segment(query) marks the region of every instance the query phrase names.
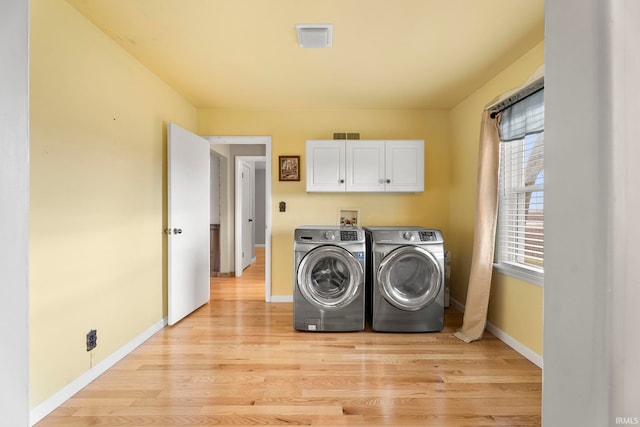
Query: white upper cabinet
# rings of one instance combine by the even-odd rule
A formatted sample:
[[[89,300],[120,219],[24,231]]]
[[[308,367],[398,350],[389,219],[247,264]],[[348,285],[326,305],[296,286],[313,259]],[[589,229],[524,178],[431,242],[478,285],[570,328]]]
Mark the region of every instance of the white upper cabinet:
[[[345,191],[345,146],[344,141],[322,140],[308,140],[306,143],[306,171],[307,191],[323,191],[327,192],[338,191]]]
[[[420,140],[308,140],[307,145],[307,191],[311,192],[315,191],[336,192],[344,191],[353,192],[417,192],[424,191],[424,142]]]
[[[393,141],[386,141],[385,146],[385,169],[386,191],[399,192],[419,192],[424,191],[424,142],[421,140],[397,140]]]
[[[374,192],[379,191],[385,191],[385,141],[361,140],[346,141],[346,191]]]

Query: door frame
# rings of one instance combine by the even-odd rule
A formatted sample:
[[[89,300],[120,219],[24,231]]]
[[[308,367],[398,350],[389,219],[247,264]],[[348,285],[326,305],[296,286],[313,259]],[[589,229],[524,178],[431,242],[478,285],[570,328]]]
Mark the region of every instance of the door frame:
[[[209,140],[210,144],[215,145],[251,144],[256,145],[265,145],[265,156],[259,156],[264,157],[265,163],[265,279],[265,295],[264,297],[266,302],[271,302],[271,235],[272,217],[271,213],[272,199],[272,136],[205,136],[204,138]],[[234,236],[235,247],[237,247],[236,237]]]

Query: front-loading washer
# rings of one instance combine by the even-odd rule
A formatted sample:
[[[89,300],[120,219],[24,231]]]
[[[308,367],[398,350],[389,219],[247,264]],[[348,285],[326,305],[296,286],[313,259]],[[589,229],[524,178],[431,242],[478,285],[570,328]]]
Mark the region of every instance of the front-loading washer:
[[[368,255],[367,261],[366,282],[367,295],[366,316],[372,330],[384,332],[426,332],[441,331],[444,326],[444,241],[440,230],[421,227],[365,227]]]
[[[364,229],[356,227],[320,226],[304,226],[296,228],[294,238],[294,329],[305,331],[326,331],[343,332],[365,330],[365,283],[364,272],[366,257],[366,243]]]

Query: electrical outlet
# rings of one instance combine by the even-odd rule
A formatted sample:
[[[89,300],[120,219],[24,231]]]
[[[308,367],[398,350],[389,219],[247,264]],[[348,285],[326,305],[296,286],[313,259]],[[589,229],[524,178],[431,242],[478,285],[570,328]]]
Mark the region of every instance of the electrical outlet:
[[[97,330],[91,330],[87,333],[86,337],[86,341],[87,351],[90,351],[94,349],[97,345]]]

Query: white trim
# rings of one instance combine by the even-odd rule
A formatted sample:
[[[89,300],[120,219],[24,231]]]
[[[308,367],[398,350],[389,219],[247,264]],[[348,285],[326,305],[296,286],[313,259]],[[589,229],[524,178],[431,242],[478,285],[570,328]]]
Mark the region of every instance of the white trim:
[[[209,140],[211,144],[221,145],[222,144],[261,144],[265,145],[265,155],[266,159],[265,164],[265,246],[265,295],[264,297],[266,302],[271,302],[271,223],[272,193],[272,136],[205,136],[204,138]]]
[[[538,367],[543,368],[543,357],[525,345],[521,343],[488,321],[485,328],[503,342],[515,350],[530,361],[538,366]]]
[[[278,303],[293,303],[293,296],[279,296],[273,295],[275,296],[271,296],[271,301],[269,302]]]
[[[48,399],[36,407],[30,410],[30,425],[34,425],[45,417],[67,400],[117,363],[148,339],[167,325],[168,319],[165,317],[155,323],[132,340],[120,348],[103,360],[85,372],[54,394]]]
[[[0,49],[0,59],[3,64],[0,73],[0,142],[2,154],[0,158],[0,222],[4,225],[0,240],[0,299],[2,306],[0,310],[0,341],[2,345],[0,352],[0,412],[2,425],[20,426],[28,423],[29,411],[29,376],[35,377],[29,368],[29,289],[30,285],[29,207],[30,203],[29,126],[29,68],[29,1],[11,0],[2,2]]]
[[[522,281],[529,283],[536,286],[544,287],[544,274],[533,270],[533,269],[530,270],[522,266],[511,265],[504,263],[494,263],[493,266],[494,269],[504,275],[515,278]]]
[[[227,144],[232,145],[236,144],[240,145],[245,144],[254,144],[258,145],[263,144],[271,144],[271,136],[202,136],[213,144]]]
[[[503,342],[533,363],[543,369],[543,357],[505,332],[488,321],[485,328]],[[451,298],[450,301],[450,305],[464,314],[465,306],[455,299]]]

